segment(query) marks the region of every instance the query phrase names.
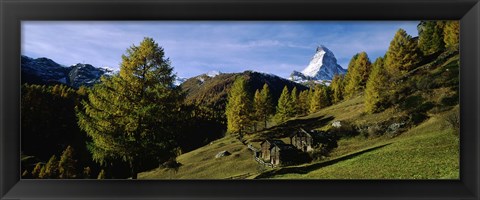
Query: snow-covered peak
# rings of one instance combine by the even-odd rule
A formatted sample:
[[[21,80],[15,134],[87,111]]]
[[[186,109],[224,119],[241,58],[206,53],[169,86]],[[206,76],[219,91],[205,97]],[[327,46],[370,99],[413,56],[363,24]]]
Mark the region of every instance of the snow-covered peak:
[[[329,49],[322,45],[321,45],[317,47],[315,55],[312,58],[309,64],[302,72],[305,76],[314,77],[316,77],[320,71],[322,67],[337,67],[334,65],[337,65],[337,61],[334,55]]]
[[[337,61],[332,51],[323,45],[321,45],[316,48],[316,51],[309,64],[305,69],[300,72],[296,72],[292,73],[292,78],[302,79],[293,81],[322,80],[332,80],[335,74],[343,74],[347,71],[341,67],[341,66],[337,64]]]

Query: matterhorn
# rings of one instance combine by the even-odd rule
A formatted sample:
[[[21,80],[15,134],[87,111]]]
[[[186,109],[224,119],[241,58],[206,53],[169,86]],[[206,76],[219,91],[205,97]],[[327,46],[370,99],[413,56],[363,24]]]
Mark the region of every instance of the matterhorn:
[[[316,52],[309,64],[305,69],[300,72],[294,71],[290,76],[290,80],[300,83],[310,81],[329,83],[333,79],[334,75],[339,74],[345,74],[347,70],[342,68],[338,63],[332,51],[322,45],[317,47]]]

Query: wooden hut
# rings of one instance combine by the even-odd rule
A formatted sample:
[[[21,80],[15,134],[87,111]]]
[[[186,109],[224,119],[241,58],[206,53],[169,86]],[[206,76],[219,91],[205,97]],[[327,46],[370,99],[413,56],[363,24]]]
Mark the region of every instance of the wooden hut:
[[[273,165],[285,165],[293,161],[294,160],[298,150],[292,145],[291,144],[277,143],[273,144],[272,148],[270,150],[270,163]]]
[[[304,152],[307,152],[312,151],[316,143],[315,138],[313,134],[315,134],[315,132],[308,132],[303,129],[300,129],[300,130],[296,132],[290,137],[290,141],[293,146],[300,150]]]
[[[284,142],[280,140],[274,140],[266,139],[268,140],[264,140],[260,145],[261,145],[261,157],[263,160],[270,161],[270,157],[271,149],[274,145],[275,144],[284,144]]]

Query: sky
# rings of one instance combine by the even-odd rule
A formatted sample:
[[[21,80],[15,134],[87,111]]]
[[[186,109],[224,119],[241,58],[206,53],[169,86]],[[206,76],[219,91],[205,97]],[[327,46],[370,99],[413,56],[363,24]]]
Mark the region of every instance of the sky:
[[[98,67],[107,67],[115,70],[119,69],[122,54],[133,45],[138,46],[144,37],[151,37],[165,50],[165,56],[169,58],[177,76],[187,78],[213,71],[228,73],[250,70],[274,74],[285,78],[289,76],[293,70],[301,71],[306,67],[314,54],[317,46],[324,45],[333,52],[338,62],[343,68],[347,68],[349,62],[354,54],[365,51],[372,62],[377,58],[384,55],[396,31],[401,28],[407,31],[411,36],[417,36],[417,21],[128,21],[124,22],[116,21],[22,21],[21,26],[22,39],[21,44],[22,54],[33,58],[47,57],[62,65],[68,66],[79,63],[86,63]]]

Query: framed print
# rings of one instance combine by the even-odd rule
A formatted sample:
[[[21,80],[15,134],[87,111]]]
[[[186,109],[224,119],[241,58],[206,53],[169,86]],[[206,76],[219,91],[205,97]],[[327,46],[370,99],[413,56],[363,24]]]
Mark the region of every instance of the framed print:
[[[118,1],[41,1],[2,1],[0,5],[1,19],[1,116],[1,199],[48,198],[108,199],[183,198],[293,199],[304,198],[478,199],[478,95],[479,1],[334,1]]]

